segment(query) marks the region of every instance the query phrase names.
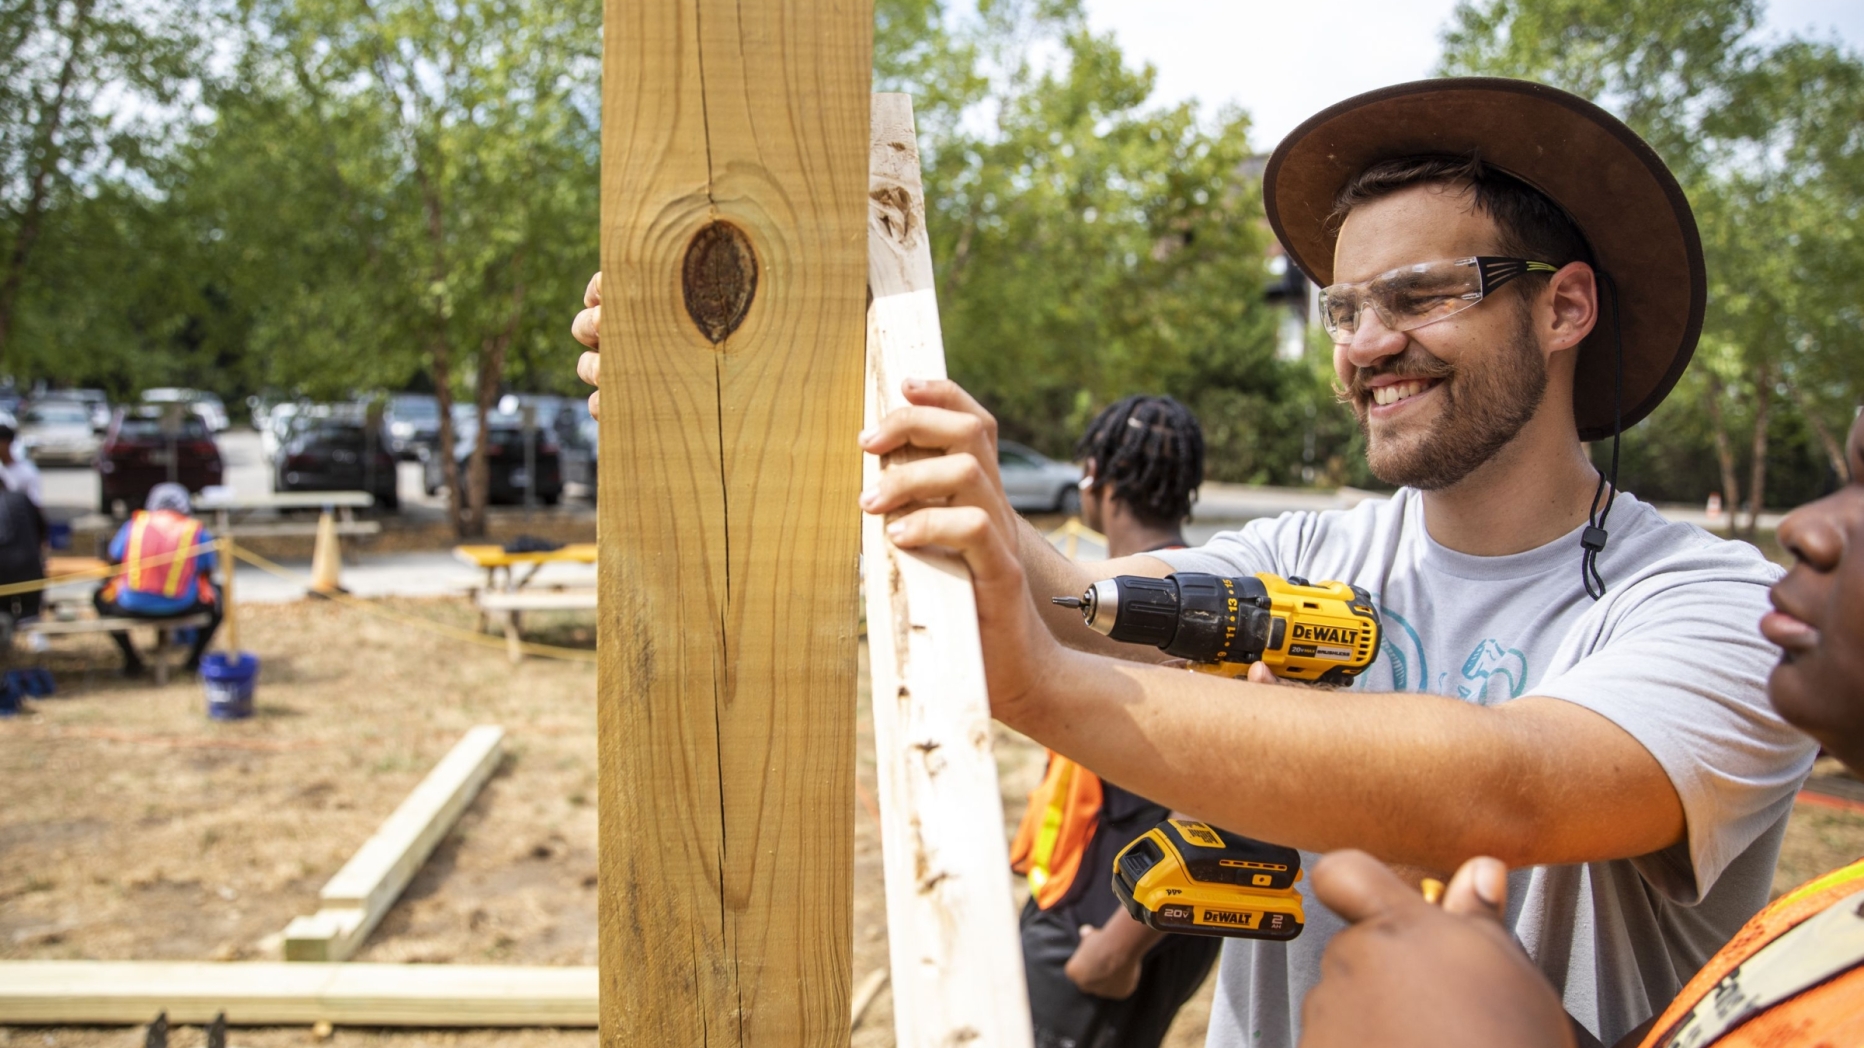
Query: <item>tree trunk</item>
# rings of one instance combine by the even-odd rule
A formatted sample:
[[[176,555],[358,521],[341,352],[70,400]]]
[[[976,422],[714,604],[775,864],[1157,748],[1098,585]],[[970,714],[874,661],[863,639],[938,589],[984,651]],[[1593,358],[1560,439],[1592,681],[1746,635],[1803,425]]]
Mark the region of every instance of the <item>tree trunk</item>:
[[[56,138],[79,60],[93,0],[79,0],[75,8],[70,33],[70,47],[61,66],[52,99],[42,111],[33,138],[37,162],[37,168],[29,167],[28,179],[30,186],[4,272],[0,274],[0,362],[5,362],[16,304],[33,248],[39,236],[50,180],[58,161]]]
[[[1727,534],[1732,537],[1735,533],[1740,504],[1740,493],[1735,458],[1723,408],[1725,388],[1720,378],[1711,371],[1707,377],[1707,395],[1705,403],[1710,420],[1721,477],[1723,503],[1727,517]]]
[[[487,422],[502,383],[506,354],[518,328],[526,289],[519,272],[523,257],[521,251],[512,261],[511,311],[504,329],[482,340],[476,394],[480,439],[476,441],[470,461],[468,483],[473,507],[462,534],[481,536],[487,532],[487,508],[489,504],[489,477],[488,448],[490,444]]]
[[[1842,444],[1817,410],[1796,384],[1788,382],[1788,390],[1801,414],[1809,423],[1827,456],[1829,464],[1840,486],[1849,479],[1845,450]]]
[[[1766,470],[1766,458],[1773,380],[1771,362],[1762,362],[1755,377],[1755,409],[1751,449],[1750,476],[1748,488],[1749,511],[1745,533],[1750,540],[1757,537],[1759,521],[1764,505]]]

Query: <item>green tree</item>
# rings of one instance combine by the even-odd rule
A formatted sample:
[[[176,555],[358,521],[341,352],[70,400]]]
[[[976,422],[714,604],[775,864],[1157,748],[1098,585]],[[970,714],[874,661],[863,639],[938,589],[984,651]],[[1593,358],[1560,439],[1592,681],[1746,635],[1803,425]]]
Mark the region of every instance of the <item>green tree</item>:
[[[456,400],[467,397],[482,421],[502,392],[514,359],[534,375],[561,376],[563,311],[593,268],[598,162],[599,7],[528,0],[467,0],[438,6],[414,0],[257,0],[249,7],[237,84],[214,98],[218,119],[190,158],[188,185],[175,204],[214,247],[209,268],[249,313],[247,339],[265,384],[329,397],[381,385],[395,388],[424,373],[442,404],[440,439],[455,525],[461,535],[483,534],[488,485],[487,441],[478,441],[463,473],[453,457]]]
[[[18,356],[14,336],[23,299],[59,294],[67,288],[41,278],[43,270],[103,267],[113,248],[130,246],[118,240],[125,207],[133,212],[142,202],[137,195],[114,192],[116,186],[156,176],[166,148],[190,126],[206,52],[201,29],[217,18],[216,6],[125,0],[16,0],[0,7],[0,366],[31,372],[33,363]]]
[[[1065,457],[1094,410],[1125,394],[1143,391],[1173,394],[1199,413],[1210,441],[1209,472],[1220,479],[1281,479],[1300,462],[1312,381],[1305,369],[1275,360],[1277,311],[1266,304],[1268,244],[1244,114],[1229,111],[1203,122],[1193,105],[1149,106],[1155,73],[1129,67],[1112,39],[1089,33],[1077,3],[981,3],[978,20],[959,32],[976,52],[984,83],[969,114],[932,138],[926,180],[947,350],[952,373],[998,414],[1005,434]]]

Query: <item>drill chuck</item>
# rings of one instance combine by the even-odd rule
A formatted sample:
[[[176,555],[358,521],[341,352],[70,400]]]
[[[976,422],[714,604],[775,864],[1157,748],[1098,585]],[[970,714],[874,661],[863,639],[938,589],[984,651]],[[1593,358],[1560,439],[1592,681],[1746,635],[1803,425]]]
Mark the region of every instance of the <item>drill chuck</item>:
[[[1080,598],[1057,598],[1055,603],[1081,608],[1085,624],[1113,640],[1156,647],[1168,654],[1194,662],[1254,662],[1269,644],[1273,628],[1268,589],[1254,577],[1230,578],[1205,574],[1182,573],[1162,578],[1123,576],[1098,581]]]

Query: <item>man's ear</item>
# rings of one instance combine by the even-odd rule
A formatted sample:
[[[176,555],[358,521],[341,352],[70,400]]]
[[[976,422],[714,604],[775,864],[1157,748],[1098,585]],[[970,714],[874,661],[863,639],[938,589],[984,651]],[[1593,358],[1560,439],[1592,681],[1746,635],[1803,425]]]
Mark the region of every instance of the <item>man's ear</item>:
[[[1599,318],[1599,298],[1597,277],[1592,267],[1583,262],[1572,262],[1561,268],[1550,277],[1544,297],[1546,314],[1538,318],[1544,338],[1543,343],[1549,353],[1577,347],[1593,329]]]

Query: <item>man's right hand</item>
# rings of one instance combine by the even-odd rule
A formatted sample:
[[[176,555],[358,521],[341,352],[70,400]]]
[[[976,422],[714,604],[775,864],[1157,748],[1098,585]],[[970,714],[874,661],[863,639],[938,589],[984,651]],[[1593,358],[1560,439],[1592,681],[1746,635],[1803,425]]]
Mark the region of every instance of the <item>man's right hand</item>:
[[[599,350],[599,332],[601,312],[601,272],[596,272],[585,290],[584,304],[586,308],[577,315],[572,324],[572,336],[591,351],[582,353],[577,365],[577,375],[590,386],[599,386],[600,363]],[[589,396],[588,405],[592,417],[597,416],[599,390]]]
[[[971,572],[992,714],[1017,727],[1016,708],[1022,700],[1058,683],[1058,675],[1074,655],[1061,647],[1039,616],[1018,557],[1020,520],[1004,492],[998,472],[996,422],[971,396],[951,381],[906,378],[900,387],[909,406],[891,411],[858,439],[863,452],[888,457],[875,486],[863,493],[860,504],[865,513],[888,515],[887,536],[899,548],[942,547],[960,553]]]

